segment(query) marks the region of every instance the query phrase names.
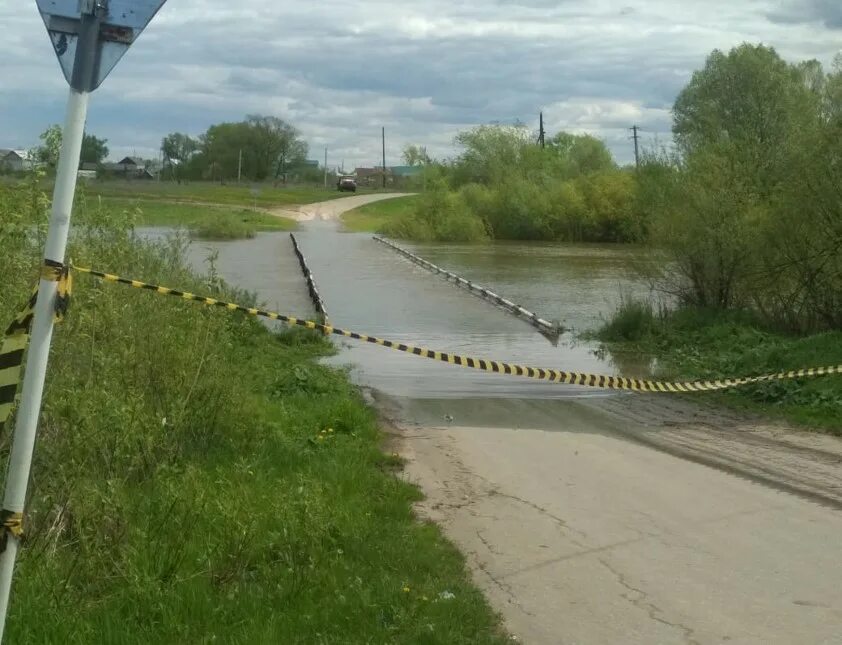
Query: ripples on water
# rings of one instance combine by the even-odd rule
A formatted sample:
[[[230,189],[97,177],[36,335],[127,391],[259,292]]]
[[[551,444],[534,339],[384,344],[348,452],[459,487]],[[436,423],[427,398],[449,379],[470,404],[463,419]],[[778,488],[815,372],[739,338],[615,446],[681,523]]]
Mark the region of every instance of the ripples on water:
[[[646,375],[648,365],[637,357],[598,357],[592,344],[575,342],[568,333],[555,346],[530,325],[407,261],[364,234],[339,234],[331,223],[313,222],[298,237],[336,326],[409,344],[465,355],[540,367],[635,376]],[[591,329],[613,311],[623,291],[645,296],[649,291],[634,276],[633,265],[641,259],[640,252],[623,247],[504,244],[478,246],[448,245],[416,245],[411,249],[431,261],[489,287],[542,316],[578,330]],[[419,398],[484,397],[548,398],[604,395],[597,391],[469,370],[358,342],[336,339],[341,351],[327,362],[336,365],[351,365],[354,381],[394,395]],[[197,270],[207,271],[206,257],[217,250],[216,270],[229,282],[257,294],[260,300],[279,312],[308,317],[314,314],[287,233],[261,233],[253,240],[225,242],[192,242],[189,260]]]

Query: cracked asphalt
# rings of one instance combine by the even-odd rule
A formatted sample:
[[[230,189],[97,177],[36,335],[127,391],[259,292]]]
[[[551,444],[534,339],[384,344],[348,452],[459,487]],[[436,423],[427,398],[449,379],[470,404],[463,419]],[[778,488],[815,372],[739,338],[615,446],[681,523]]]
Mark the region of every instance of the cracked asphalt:
[[[420,486],[427,497],[418,512],[439,524],[465,554],[476,579],[519,642],[538,645],[643,643],[648,644],[842,644],[842,511],[842,442],[830,437],[805,434],[670,398],[620,397],[597,400],[412,400],[374,394],[378,405],[395,424],[398,449],[408,462],[404,477]]]

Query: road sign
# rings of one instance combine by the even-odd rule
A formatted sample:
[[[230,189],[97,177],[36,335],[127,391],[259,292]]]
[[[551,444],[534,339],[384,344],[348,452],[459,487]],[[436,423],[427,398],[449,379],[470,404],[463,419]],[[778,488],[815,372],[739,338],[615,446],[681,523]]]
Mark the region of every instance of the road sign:
[[[74,64],[76,60],[78,44],[90,18],[95,18],[97,33],[93,77],[86,87],[75,87],[80,91],[92,91],[99,86],[146,27],[166,0],[37,0],[37,4],[54,47],[58,59],[68,83],[74,85]]]
[[[89,96],[98,87],[137,38],[166,0],[36,0],[70,89],[61,151],[54,185],[52,212],[44,252],[44,266],[62,266],[65,258]],[[27,354],[25,374],[12,442],[0,516],[16,520],[0,527],[4,537],[0,551],[0,641],[2,641],[9,605],[14,568],[21,537],[19,529],[24,510],[52,336],[57,284],[51,275],[42,273],[32,325],[31,340]]]

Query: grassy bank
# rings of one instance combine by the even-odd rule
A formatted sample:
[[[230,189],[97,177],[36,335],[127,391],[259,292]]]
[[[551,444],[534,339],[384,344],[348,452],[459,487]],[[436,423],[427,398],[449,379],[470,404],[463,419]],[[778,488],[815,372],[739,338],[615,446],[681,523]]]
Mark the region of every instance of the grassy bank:
[[[338,198],[344,195],[335,190],[326,190],[322,188],[300,187],[274,187],[270,184],[256,186],[246,185],[223,185],[207,182],[194,182],[178,184],[173,182],[141,181],[95,181],[88,183],[86,189],[89,194],[114,198],[205,203],[235,206],[254,206],[268,208],[311,203]]]
[[[638,303],[626,302],[596,335],[609,349],[638,350],[659,358],[659,376],[672,379],[715,379],[772,373],[810,367],[842,365],[842,332],[830,332],[805,336],[790,335],[766,329],[750,315],[694,309],[687,309],[656,316],[649,307]],[[833,376],[753,385],[722,393],[696,395],[734,406],[786,419],[797,424],[842,435],[842,376]]]
[[[127,212],[132,214],[137,225],[194,228],[202,226],[213,226],[226,221],[235,221],[243,223],[256,230],[295,230],[297,224],[294,220],[252,210],[246,207],[207,206],[184,203],[172,203],[149,200],[100,198],[87,192],[80,201],[83,208],[100,208],[113,213]]]
[[[392,475],[398,460],[384,455],[375,416],[342,373],[317,364],[332,348],[323,338],[305,333],[270,330],[252,319],[77,276],[71,313],[56,332],[30,492],[26,542],[16,578],[7,639],[15,643],[468,643],[506,643],[481,594],[468,582],[462,558],[433,525],[417,523],[410,508],[420,493]],[[76,217],[71,254],[76,262],[188,290],[248,302],[250,297],[226,287],[211,270],[201,277],[184,268],[182,242],[144,243],[131,234],[131,217],[92,207]],[[0,275],[0,320],[10,320],[38,275],[37,235],[32,236],[32,221],[42,223],[43,196],[36,190],[0,190]]]
[[[369,204],[345,213],[342,217],[342,222],[346,230],[353,232],[365,232],[378,233],[389,223],[401,218],[411,216],[415,211],[420,199],[418,194],[405,197],[386,200]]]

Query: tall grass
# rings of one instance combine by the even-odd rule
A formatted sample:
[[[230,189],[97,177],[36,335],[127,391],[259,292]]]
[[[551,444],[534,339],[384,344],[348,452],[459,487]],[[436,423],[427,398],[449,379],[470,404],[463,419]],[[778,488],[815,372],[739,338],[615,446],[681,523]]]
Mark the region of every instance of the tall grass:
[[[658,376],[670,379],[698,379],[709,380],[775,373],[809,367],[842,365],[842,332],[831,332],[806,336],[783,333],[763,324],[757,313],[745,310],[726,312],[711,308],[685,308],[655,312],[649,303],[625,298],[614,314],[595,335],[610,349],[636,350],[657,357],[660,366]],[[716,394],[701,395],[732,405],[761,411],[767,415],[778,416],[802,425],[842,435],[842,376],[763,383]]]
[[[332,348],[321,336],[274,330],[245,317],[115,285],[105,285],[79,275],[71,310],[55,336],[28,504],[26,540],[16,577],[7,639],[15,643],[503,643],[495,617],[467,578],[462,559],[433,526],[416,522],[410,508],[419,491],[392,476],[375,418],[343,374],[315,362]],[[147,280],[248,303],[251,298],[224,285],[211,268],[204,277],[189,272],[183,264],[184,238],[158,243],[141,242],[132,232],[132,212],[118,216],[94,206],[77,212],[70,253],[76,262]],[[39,241],[45,201],[36,184],[0,188],[0,276],[0,319],[9,320],[37,277]],[[8,456],[9,436],[2,437],[2,457]]]

